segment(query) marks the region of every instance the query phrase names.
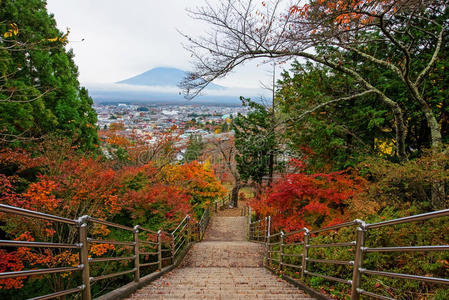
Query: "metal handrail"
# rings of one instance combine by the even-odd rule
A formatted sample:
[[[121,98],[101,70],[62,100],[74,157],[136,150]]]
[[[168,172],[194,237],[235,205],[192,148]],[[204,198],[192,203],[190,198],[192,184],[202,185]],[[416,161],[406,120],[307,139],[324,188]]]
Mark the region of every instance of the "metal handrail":
[[[136,230],[133,228],[110,222],[95,218],[89,217],[87,217],[87,220],[91,222],[104,225],[121,229],[133,232]]]
[[[178,225],[171,233],[171,235],[174,235],[181,225],[191,217],[188,215],[185,216],[185,217]]]
[[[38,300],[51,299],[55,298],[72,294],[80,292],[84,290],[85,289],[85,285],[82,285],[75,288],[65,290],[42,296],[29,299],[30,300]]]
[[[89,262],[100,262],[115,261],[130,260],[135,259],[135,256],[132,256],[128,257],[114,257],[96,258],[89,258]]]
[[[0,240],[0,246],[11,247],[47,248],[66,249],[78,249],[80,258],[79,266],[16,271],[0,273],[0,279],[23,277],[56,273],[63,273],[77,271],[81,271],[82,285],[72,288],[33,298],[34,299],[50,299],[81,292],[83,300],[92,300],[90,284],[97,281],[120,276],[134,272],[134,281],[140,282],[140,268],[154,266],[158,267],[155,272],[162,270],[163,262],[172,261],[168,263],[173,265],[177,256],[181,251],[191,240],[191,234],[193,230],[198,230],[198,241],[202,238],[209,222],[211,206],[207,207],[198,226],[190,222],[191,218],[187,214],[172,233],[160,230],[156,232],[137,225],[133,228],[88,216],[84,216],[74,220],[8,205],[0,204],[0,212],[72,225],[78,228],[79,243],[74,244],[7,240]],[[132,241],[101,240],[88,237],[88,224],[100,224],[132,232],[134,237]],[[128,246],[134,247],[134,255],[119,257],[88,257],[88,244],[106,244]],[[123,261],[126,260],[135,260],[133,269],[110,274],[105,274],[91,278],[89,264],[101,262]],[[157,242],[139,240],[139,230],[153,235]],[[154,255],[158,259],[154,262],[140,263],[140,255]],[[158,247],[153,249],[156,252],[140,252],[140,246],[149,247]],[[162,235],[168,237],[168,249],[162,248],[162,244],[167,245],[163,240]],[[171,256],[162,255],[167,252],[171,252]]]
[[[34,270],[26,270],[20,271],[6,272],[0,273],[0,279],[14,278],[19,277],[38,275],[56,273],[62,273],[76,271],[82,270],[84,267],[83,265],[79,265],[75,267],[70,267],[50,268]]]
[[[156,233],[158,232],[154,231],[141,227],[140,225],[136,225],[135,228],[139,230],[145,231],[153,234],[158,234]]]
[[[0,246],[13,247],[30,247],[47,248],[74,249],[78,249],[82,247],[82,245],[78,244],[68,244],[60,243],[40,242],[20,241],[4,240],[0,240]]]
[[[439,217],[449,216],[449,209],[437,211],[411,216],[376,223],[368,224],[361,220],[356,220],[310,231],[306,228],[304,228],[286,233],[282,231],[273,234],[269,231],[265,230],[261,227],[270,228],[271,222],[270,217],[252,222],[250,218],[248,220],[248,233],[250,241],[260,242],[261,236],[265,242],[265,258],[268,263],[266,266],[276,272],[280,272],[285,268],[293,268],[301,270],[301,279],[304,280],[305,275],[309,276],[320,277],[324,279],[351,285],[351,299],[358,300],[363,295],[380,299],[393,299],[393,298],[360,289],[362,279],[361,274],[388,277],[427,282],[436,284],[449,285],[449,279],[408,274],[395,273],[382,271],[370,270],[363,268],[363,256],[365,253],[378,252],[407,252],[440,251],[449,251],[449,245],[404,246],[400,247],[365,247],[366,232],[382,227],[427,220]],[[353,226],[356,230],[356,240],[352,242],[320,244],[311,244],[309,240],[319,233]],[[354,260],[350,261],[345,261],[330,259],[320,259],[310,257],[308,250],[312,248],[324,248],[327,247],[355,247]],[[312,272],[306,268],[308,262],[352,266],[353,271],[352,280],[349,280]],[[284,253],[286,246],[302,246],[302,253]],[[284,238],[304,232],[304,236],[301,242],[287,241]],[[302,258],[300,263],[295,262],[287,263],[282,259],[285,257],[293,257]],[[271,241],[276,238],[276,242]],[[278,254],[274,258],[273,254]],[[272,262],[276,263],[273,267]]]
[[[400,218],[397,219],[380,222],[378,223],[368,224],[364,227],[367,229],[377,228],[390,225],[394,225],[399,224],[412,222],[421,221],[429,219],[438,217],[449,216],[449,209],[445,209],[445,210],[436,211],[417,215]]]
[[[70,219],[52,215],[30,210],[25,209],[7,205],[1,204],[0,205],[0,212],[9,213],[11,213],[28,217],[32,217],[47,220],[52,221],[69,224],[72,225],[77,225],[77,221]]]
[[[287,236],[288,238],[288,236],[304,232],[306,232],[306,229],[304,228],[302,229],[290,232],[284,233],[286,238]]]
[[[320,229],[310,231],[310,234],[313,234],[328,231],[338,229],[345,227],[354,225],[358,224],[359,220],[355,220],[353,221],[342,223],[332,226],[327,227]]]
[[[135,244],[135,242],[125,242],[121,241],[107,240],[102,240],[87,238],[88,243],[103,244],[121,245],[130,246],[134,246]]]

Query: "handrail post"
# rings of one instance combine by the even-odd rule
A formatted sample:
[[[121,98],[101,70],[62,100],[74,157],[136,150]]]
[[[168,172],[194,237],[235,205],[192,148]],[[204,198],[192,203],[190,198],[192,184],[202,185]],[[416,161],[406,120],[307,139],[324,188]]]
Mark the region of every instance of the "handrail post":
[[[161,231],[160,229],[157,233],[158,252],[159,271],[163,270],[162,269],[162,244]]]
[[[280,248],[279,265],[279,272],[281,273],[283,269],[282,266],[283,262],[284,246],[284,233],[285,232],[281,231],[280,238]]]
[[[175,250],[174,235],[175,234],[171,233],[171,242],[170,240],[171,248],[171,253],[172,261],[172,265],[174,265],[175,261]]]
[[[358,290],[360,287],[361,277],[360,268],[362,267],[363,259],[363,249],[365,242],[365,233],[366,231],[365,226],[365,222],[359,220],[355,221],[360,225],[357,227],[356,246],[355,257],[354,261],[353,270],[352,286],[351,293],[351,300],[358,300],[360,297]]]
[[[251,240],[251,207],[249,207],[248,210],[248,239]]]
[[[269,251],[271,251],[271,245],[269,245],[271,242],[271,216],[268,216],[267,221],[267,230],[266,245],[266,249]],[[269,266],[271,266],[272,260],[271,262],[272,254],[271,252],[268,252],[268,258]]]
[[[187,229],[186,231],[187,235],[186,240],[188,243],[192,242],[193,236],[192,223],[190,221],[190,217],[188,214],[187,218],[186,223],[187,221],[186,227],[187,225]]]
[[[268,230],[268,217],[265,217],[264,228],[264,234],[263,239],[265,242],[265,243],[267,242]]]
[[[78,224],[79,242],[81,246],[79,254],[80,254],[80,263],[83,267],[82,272],[82,280],[84,287],[82,294],[82,300],[92,300],[91,294],[90,283],[89,263],[88,250],[88,246],[87,231],[88,223],[87,225],[88,216],[84,216],[78,219]]]
[[[254,237],[256,241],[260,241],[260,232],[261,220],[257,220],[259,221],[255,224],[254,228],[255,226],[255,230],[257,234],[256,236],[256,233]]]
[[[267,233],[268,238],[271,234],[271,216],[268,216],[267,232]]]
[[[139,282],[140,278],[140,257],[139,234],[139,229],[138,231],[139,225],[136,225],[134,228],[133,237],[134,235],[134,262],[135,266],[134,279],[135,282]]]
[[[305,275],[307,272],[307,263],[308,255],[309,237],[309,230],[306,228],[303,229],[305,230],[304,237],[304,244],[302,262],[301,275],[301,279],[304,280]]]

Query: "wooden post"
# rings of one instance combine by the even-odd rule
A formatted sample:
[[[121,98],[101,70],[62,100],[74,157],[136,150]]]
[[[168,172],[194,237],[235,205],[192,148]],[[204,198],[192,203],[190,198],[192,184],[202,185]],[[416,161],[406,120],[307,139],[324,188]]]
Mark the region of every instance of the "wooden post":
[[[80,263],[83,267],[82,272],[82,280],[84,288],[82,292],[82,300],[92,300],[91,293],[90,285],[89,262],[88,251],[87,228],[87,224],[88,216],[83,216],[78,220],[78,224],[79,242],[81,246],[80,253],[79,252],[80,258]]]
[[[134,233],[133,231],[134,239],[134,257],[135,265],[134,280],[135,282],[139,282],[140,278],[140,255],[139,236],[138,237],[139,230],[138,232],[139,225],[136,225],[134,228]]]

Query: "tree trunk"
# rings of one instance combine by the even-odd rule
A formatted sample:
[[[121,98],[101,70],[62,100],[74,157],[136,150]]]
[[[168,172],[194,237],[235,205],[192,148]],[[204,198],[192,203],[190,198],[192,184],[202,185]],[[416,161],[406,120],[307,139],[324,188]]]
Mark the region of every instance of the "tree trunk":
[[[408,160],[406,152],[406,129],[404,124],[404,120],[402,110],[398,103],[390,99],[383,93],[379,92],[378,94],[383,102],[390,107],[394,115],[395,124],[396,146],[396,154],[400,162],[404,162]]]
[[[239,191],[241,187],[240,182],[241,181],[236,181],[236,182],[231,192],[231,203],[235,209],[236,208],[238,207]]]
[[[273,180],[274,166],[274,154],[272,150],[269,156],[269,169],[268,186],[271,187],[272,185]]]
[[[399,161],[404,162],[408,160],[405,148],[406,131],[405,129],[402,111],[399,106],[398,104],[396,107],[393,107],[393,110],[395,121],[396,139],[397,137],[396,146],[396,150]]]
[[[432,110],[428,104],[419,92],[417,86],[407,82],[414,98],[421,104],[421,110],[424,114],[430,131],[432,153],[437,154],[441,153],[442,149],[442,142],[441,127],[434,114]],[[445,181],[437,178],[432,180],[431,193],[431,203],[434,208],[440,209],[445,208],[446,204]],[[443,167],[438,164],[436,161],[433,166],[438,173]]]
[[[442,150],[442,141],[441,128],[433,113],[427,105],[423,109],[425,114],[428,125],[430,130],[432,151],[433,154],[439,154]],[[437,209],[441,209],[446,208],[446,203],[445,182],[437,178],[432,181],[431,192],[431,202],[433,207]],[[444,168],[436,162],[434,166],[437,172]]]

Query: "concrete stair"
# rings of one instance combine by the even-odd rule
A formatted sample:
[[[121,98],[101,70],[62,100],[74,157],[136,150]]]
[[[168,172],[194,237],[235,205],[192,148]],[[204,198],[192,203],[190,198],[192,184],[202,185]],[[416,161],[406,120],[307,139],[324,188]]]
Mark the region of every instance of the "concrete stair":
[[[224,300],[243,299],[271,299],[275,300],[294,299],[313,299],[302,291],[277,277],[263,267],[263,246],[259,244],[246,242],[245,217],[213,217],[206,233],[204,241],[193,246],[181,266],[132,295],[129,299],[220,299]]]

